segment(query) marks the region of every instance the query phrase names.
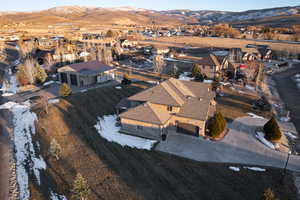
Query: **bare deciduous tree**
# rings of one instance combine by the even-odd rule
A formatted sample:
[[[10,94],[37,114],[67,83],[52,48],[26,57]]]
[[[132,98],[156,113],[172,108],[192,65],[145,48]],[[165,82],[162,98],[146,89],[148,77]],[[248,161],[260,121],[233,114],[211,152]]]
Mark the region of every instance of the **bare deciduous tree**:
[[[154,72],[161,74],[162,73],[165,66],[166,65],[164,61],[163,56],[159,55],[155,55],[157,56],[154,56],[153,61]]]

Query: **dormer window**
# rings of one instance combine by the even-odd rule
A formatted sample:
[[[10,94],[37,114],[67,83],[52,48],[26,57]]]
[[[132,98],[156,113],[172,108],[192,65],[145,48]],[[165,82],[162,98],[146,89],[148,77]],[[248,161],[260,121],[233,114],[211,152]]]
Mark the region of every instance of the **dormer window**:
[[[167,109],[169,112],[172,112],[173,108],[172,106],[168,106]]]

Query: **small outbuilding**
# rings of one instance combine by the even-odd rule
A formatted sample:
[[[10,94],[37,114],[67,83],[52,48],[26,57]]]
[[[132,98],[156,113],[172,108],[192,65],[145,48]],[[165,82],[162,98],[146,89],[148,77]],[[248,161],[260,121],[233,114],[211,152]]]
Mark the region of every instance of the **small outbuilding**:
[[[91,62],[86,62],[78,63],[67,65],[58,69],[59,76],[59,81],[62,83],[67,83],[67,84],[79,87],[87,86],[99,83],[102,83],[110,80],[114,80],[115,78],[115,68],[112,67],[104,64],[98,61],[89,61]]]

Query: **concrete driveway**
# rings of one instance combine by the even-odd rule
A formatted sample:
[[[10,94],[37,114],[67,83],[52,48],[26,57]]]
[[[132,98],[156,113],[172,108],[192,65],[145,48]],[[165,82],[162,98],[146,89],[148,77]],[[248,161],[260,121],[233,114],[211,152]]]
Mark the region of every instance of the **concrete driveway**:
[[[190,136],[183,135],[175,133],[169,134],[167,140],[160,142],[156,148],[156,150],[188,158],[193,160],[207,162],[230,163],[249,165],[256,165],[270,167],[283,168],[287,159],[287,154],[270,149],[260,142],[255,137],[255,128],[262,125],[267,121],[264,119],[248,117],[243,117],[235,120],[233,123],[229,124],[229,131],[226,137],[221,141],[216,142]],[[288,166],[288,169],[300,172],[300,156],[291,156]]]

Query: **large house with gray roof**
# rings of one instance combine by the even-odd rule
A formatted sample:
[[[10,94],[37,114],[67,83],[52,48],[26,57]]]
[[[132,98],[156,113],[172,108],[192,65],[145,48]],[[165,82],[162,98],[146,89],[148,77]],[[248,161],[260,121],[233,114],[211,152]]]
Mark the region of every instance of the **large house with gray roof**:
[[[177,132],[197,136],[204,136],[207,122],[214,114],[216,109],[215,94],[211,89],[211,84],[188,81],[183,81],[172,78],[165,81],[156,86],[141,92],[128,98],[131,108],[119,115],[122,128],[121,131],[125,133],[142,137],[153,139],[160,139],[173,132]]]

